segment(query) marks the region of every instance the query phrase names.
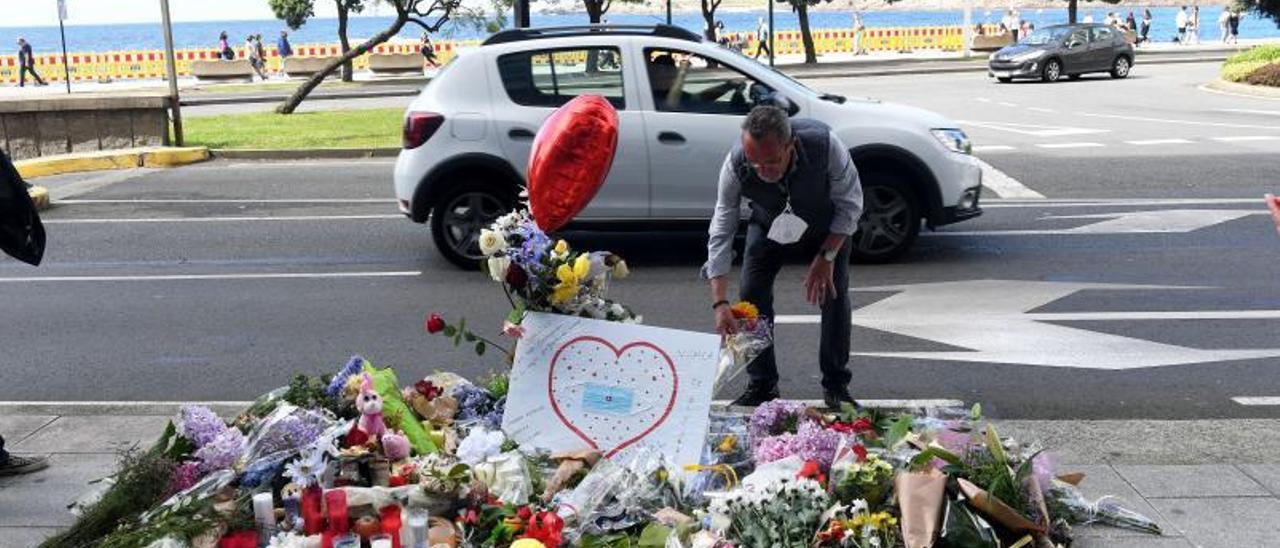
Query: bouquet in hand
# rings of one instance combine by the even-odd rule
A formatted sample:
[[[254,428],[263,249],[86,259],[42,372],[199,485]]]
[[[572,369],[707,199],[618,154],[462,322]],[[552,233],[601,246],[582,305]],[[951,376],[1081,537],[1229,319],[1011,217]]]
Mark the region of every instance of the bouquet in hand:
[[[768,318],[761,317],[758,308],[750,302],[740,301],[730,307],[738,326],[736,333],[723,337],[722,348],[718,370],[717,387],[721,386],[735,378],[745,370],[747,365],[773,344],[772,333],[772,326]]]

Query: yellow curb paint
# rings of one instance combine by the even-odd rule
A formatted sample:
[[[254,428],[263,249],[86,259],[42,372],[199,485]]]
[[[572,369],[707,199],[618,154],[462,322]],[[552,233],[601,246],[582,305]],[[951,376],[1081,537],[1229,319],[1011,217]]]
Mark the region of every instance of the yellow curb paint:
[[[52,156],[14,162],[22,178],[34,178],[61,174],[144,167],[174,167],[204,161],[210,157],[206,147],[179,148],[175,147],[156,147]]]
[[[48,191],[46,188],[38,186],[33,186],[28,191],[31,198],[36,207],[37,210],[44,210],[49,208],[51,204]]]

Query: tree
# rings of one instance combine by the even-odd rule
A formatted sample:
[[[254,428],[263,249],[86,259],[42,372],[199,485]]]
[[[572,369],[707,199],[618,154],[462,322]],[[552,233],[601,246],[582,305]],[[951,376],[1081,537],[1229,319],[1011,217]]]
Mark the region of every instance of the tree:
[[[270,6],[277,18],[283,20],[289,28],[296,30],[305,24],[309,18],[314,17],[314,6],[315,0],[268,0]],[[338,18],[338,34],[342,55],[351,50],[348,35],[348,22],[351,14],[362,12],[365,6],[364,0],[332,0],[336,3]],[[353,78],[353,64],[349,61],[342,66],[342,81],[351,82]]]
[[[418,26],[428,33],[435,33],[456,15],[477,21],[483,18],[483,12],[476,13],[464,12],[461,0],[382,0],[394,8],[396,16],[392,24],[381,32],[332,61],[306,81],[302,83],[294,93],[276,108],[276,112],[282,114],[292,114],[301,102],[326,78],[341,66],[350,62],[397,35],[405,26],[411,23]],[[281,0],[269,0],[274,3]]]
[[[604,14],[608,12],[614,0],[583,0],[583,4],[588,14],[590,24],[600,24]],[[622,3],[642,3],[646,0],[617,0]]]
[[[705,24],[705,30],[704,32],[706,39],[715,42],[720,38],[717,34],[717,30],[715,24],[715,13],[723,0],[701,0],[701,11]]]
[[[1078,0],[1068,0],[1068,24],[1075,24],[1078,20]],[[1109,4],[1118,4],[1121,0],[1101,0]],[[1092,0],[1084,0],[1088,2]]]
[[[1250,10],[1259,15],[1271,18],[1280,28],[1280,0],[1237,0],[1234,8],[1242,10]]]
[[[816,52],[810,28],[808,13],[809,6],[816,6],[824,2],[829,2],[832,0],[776,0],[780,3],[786,3],[791,5],[792,10],[797,14],[805,56],[805,64],[813,64],[817,63]],[[775,32],[775,29],[769,29],[771,34]]]

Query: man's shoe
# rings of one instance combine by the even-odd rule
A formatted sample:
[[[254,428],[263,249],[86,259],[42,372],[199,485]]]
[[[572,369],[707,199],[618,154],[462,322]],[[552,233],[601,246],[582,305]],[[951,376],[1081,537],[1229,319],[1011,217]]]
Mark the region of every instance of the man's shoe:
[[[837,390],[829,389],[824,389],[824,402],[827,408],[833,411],[841,411],[844,403],[851,404],[856,409],[862,409],[859,403],[852,398],[847,389],[843,388]]]
[[[0,466],[0,476],[8,476],[26,474],[38,471],[47,468],[49,464],[47,458],[42,456],[36,457],[11,455],[6,463]]]
[[[776,386],[761,386],[749,385],[744,393],[730,403],[731,406],[744,407],[756,407],[763,403],[779,398],[780,394]]]

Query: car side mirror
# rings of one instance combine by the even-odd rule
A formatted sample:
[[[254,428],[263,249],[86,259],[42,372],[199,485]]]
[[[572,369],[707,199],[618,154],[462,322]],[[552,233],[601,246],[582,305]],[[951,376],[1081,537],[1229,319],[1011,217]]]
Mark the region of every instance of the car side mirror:
[[[1074,49],[1082,46],[1084,44],[1083,43],[1077,40],[1072,40],[1067,43],[1067,48],[1070,49]]]

